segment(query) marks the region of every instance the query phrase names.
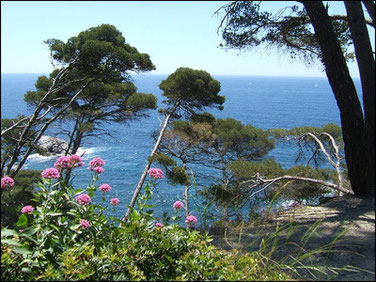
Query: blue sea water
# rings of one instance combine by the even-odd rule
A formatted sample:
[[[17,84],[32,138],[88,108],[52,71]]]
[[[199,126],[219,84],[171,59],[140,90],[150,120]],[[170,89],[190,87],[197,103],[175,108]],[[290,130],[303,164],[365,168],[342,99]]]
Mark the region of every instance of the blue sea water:
[[[256,127],[264,129],[277,128],[291,128],[299,126],[321,126],[327,123],[335,123],[340,124],[340,114],[333,93],[326,78],[286,77],[229,76],[212,76],[221,83],[221,95],[227,96],[223,111],[206,109],[218,118],[235,118],[245,124],[251,124]],[[151,133],[159,128],[160,122],[163,118],[158,112],[150,110],[148,117],[124,124],[112,123],[104,126],[114,137],[103,136],[99,139],[85,139],[81,152],[85,150],[84,161],[87,165],[93,157],[98,156],[106,161],[105,172],[100,178],[97,184],[109,183],[113,189],[109,193],[108,198],[116,197],[120,198],[120,204],[111,215],[123,216],[154,144]],[[1,74],[1,118],[12,118],[20,114],[26,115],[31,114],[23,100],[23,96],[26,91],[34,90],[34,84],[39,74]],[[183,187],[170,185],[166,179],[158,180],[158,186],[155,193],[155,215],[160,216],[164,211],[173,212],[172,205],[176,200],[183,199]],[[162,107],[163,97],[158,85],[167,75],[134,75],[133,80],[139,92],[154,94],[158,99],[158,106]],[[280,143],[266,157],[273,158],[287,168],[295,164],[297,150],[291,143]],[[53,167],[56,157],[43,157],[33,153],[24,168],[42,170],[49,167]],[[90,172],[86,167],[75,169],[74,185],[83,188],[87,185],[90,179]],[[360,80],[355,78],[354,82],[359,93],[361,93]],[[193,206],[192,213],[197,214]]]

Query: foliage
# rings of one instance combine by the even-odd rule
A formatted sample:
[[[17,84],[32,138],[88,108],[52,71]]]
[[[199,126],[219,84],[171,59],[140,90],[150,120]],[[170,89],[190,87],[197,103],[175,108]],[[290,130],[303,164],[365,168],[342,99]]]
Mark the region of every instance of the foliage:
[[[14,179],[15,181],[15,186],[10,189],[3,189],[1,196],[1,222],[2,226],[7,226],[10,228],[14,228],[14,225],[17,221],[19,212],[21,207],[32,204],[33,194],[35,186],[34,186],[39,180],[41,171],[31,170],[21,170]]]
[[[218,107],[219,109],[223,109],[222,105],[226,97],[218,95],[221,87],[219,82],[211,77],[211,76],[208,72],[201,70],[196,70],[189,68],[185,68],[181,67],[171,74],[164,80],[160,83],[159,88],[163,91],[162,95],[168,99],[163,103],[172,104],[179,102],[179,107],[188,115],[195,113],[195,110],[200,110],[204,107]]]
[[[106,200],[104,191],[102,205],[93,204],[81,205],[74,198],[86,192],[92,199],[98,188],[94,185],[100,175],[93,173],[92,182],[85,190],[75,189],[70,185],[65,185],[62,175],[59,180],[43,179],[38,184],[40,190],[35,193],[36,209],[29,214],[21,214],[16,227],[24,229],[18,232],[11,229],[1,228],[2,280],[139,280],[235,280],[239,279],[254,280],[284,280],[289,278],[279,268],[256,254],[228,253],[217,249],[208,243],[212,240],[207,233],[202,234],[197,231],[183,228],[176,224],[159,227],[155,225],[152,209],[148,202],[153,196],[154,180],[145,186],[145,193],[137,200],[138,208],[131,211],[129,221],[125,223],[115,218],[106,217],[104,213]],[[79,223],[82,218],[91,222],[90,227]]]
[[[145,115],[145,109],[156,109],[156,98],[153,94],[138,93],[136,87],[130,80],[129,71],[143,72],[155,69],[148,55],[139,53],[136,48],[129,46],[120,32],[113,25],[101,25],[82,32],[77,37],[72,37],[65,43],[55,39],[47,40],[53,57],[58,63],[68,64],[76,55],[79,61],[66,79],[68,80],[68,85],[64,88],[57,91],[44,102],[45,107],[53,107],[53,113],[64,107],[87,79],[93,79],[71,106],[65,114],[59,118],[65,126],[67,121],[71,121],[69,133],[70,143],[73,147],[72,154],[76,153],[84,137],[92,135],[96,132],[101,131],[101,123],[110,121],[121,122],[130,120],[136,117]],[[48,78],[44,76],[39,77],[35,86],[37,91],[28,91],[25,95],[24,99],[30,107],[36,108],[51,85],[57,73],[55,69]]]
[[[311,27],[311,22],[304,8],[298,5],[287,6],[274,14],[266,11],[261,11],[262,3],[255,1],[235,1],[221,7],[217,12],[218,14],[223,11],[224,15],[220,28],[226,48],[245,49],[254,48],[261,45],[265,45],[268,47],[274,47],[280,51],[282,50],[290,55],[291,58],[302,57],[306,62],[311,63],[314,59],[322,57],[320,46]],[[335,33],[348,60],[353,60],[354,56],[353,52],[349,52],[348,48],[352,43],[347,22],[344,17],[337,17],[333,16],[332,22]],[[327,8],[331,8],[329,3]],[[219,46],[223,47],[223,43]]]
[[[188,185],[190,184],[190,178],[186,171],[186,167],[174,166],[167,173],[167,177],[168,175],[169,179],[173,184],[177,184]]]
[[[270,159],[266,159],[259,162],[252,162],[241,160],[237,160],[231,163],[228,167],[232,174],[238,181],[242,181],[247,180],[251,177],[258,173],[263,176],[269,178],[276,177],[282,175],[284,171],[280,163],[278,163],[274,160]]]
[[[165,167],[172,166],[176,165],[176,161],[173,160],[173,159],[162,153],[156,153],[156,154],[150,157],[149,156],[149,161],[152,162],[156,162],[164,166]]]

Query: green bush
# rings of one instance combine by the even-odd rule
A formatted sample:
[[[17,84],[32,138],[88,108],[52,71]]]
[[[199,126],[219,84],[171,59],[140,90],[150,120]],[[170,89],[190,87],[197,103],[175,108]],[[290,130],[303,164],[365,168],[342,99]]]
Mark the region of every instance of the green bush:
[[[198,231],[175,224],[160,226],[156,225],[152,210],[153,206],[148,204],[153,195],[154,179],[144,187],[144,193],[137,199],[137,208],[132,209],[127,222],[105,215],[106,192],[101,192],[103,201],[100,205],[91,202],[80,204],[76,197],[84,193],[91,198],[99,191],[95,184],[100,176],[94,172],[92,176],[92,183],[84,190],[74,188],[64,182],[64,171],[60,171],[60,178],[56,180],[43,178],[37,185],[40,189],[34,193],[35,201],[33,212],[21,214],[16,224],[18,231],[1,227],[2,280],[148,280],[153,281],[162,280],[285,280],[289,277],[256,253],[244,254],[235,252],[229,253],[218,249],[210,244],[211,239],[207,233],[203,234]],[[92,224],[86,227],[79,221],[83,219],[87,220]]]
[[[1,198],[1,222],[2,226],[7,226],[13,229],[20,213],[20,210],[23,206],[32,204],[34,185],[36,183],[40,180],[41,171],[33,170],[20,170],[14,179],[15,181],[15,186],[10,189],[9,188],[5,188],[2,193]]]

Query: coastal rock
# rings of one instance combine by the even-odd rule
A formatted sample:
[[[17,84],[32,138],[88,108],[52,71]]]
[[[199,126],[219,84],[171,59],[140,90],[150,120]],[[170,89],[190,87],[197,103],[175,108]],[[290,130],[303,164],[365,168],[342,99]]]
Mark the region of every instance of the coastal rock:
[[[37,149],[40,153],[50,155],[59,155],[65,152],[65,151],[68,147],[68,142],[59,138],[50,136],[41,136],[41,137],[37,143]]]

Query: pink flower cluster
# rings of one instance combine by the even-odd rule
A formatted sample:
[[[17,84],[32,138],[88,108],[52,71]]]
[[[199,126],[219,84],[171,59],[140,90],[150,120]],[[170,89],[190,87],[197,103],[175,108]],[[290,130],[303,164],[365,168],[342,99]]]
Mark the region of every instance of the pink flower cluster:
[[[4,189],[6,187],[13,187],[15,185],[15,181],[10,177],[8,176],[4,176],[6,177],[1,178],[1,189]]]
[[[150,177],[155,178],[153,179],[157,179],[164,178],[164,174],[162,170],[158,168],[152,168],[147,171]]]
[[[96,173],[101,173],[104,171],[98,170],[102,172],[97,172],[95,169],[95,168],[104,166],[105,164],[104,160],[99,157],[95,157],[94,159],[89,162],[89,170],[93,170],[93,168]]]
[[[119,204],[120,200],[117,198],[113,198],[112,200],[111,198],[110,204],[113,206],[117,206]]]
[[[87,194],[82,194],[76,197],[76,201],[81,205],[88,205],[91,201],[90,195],[89,197]]]
[[[58,170],[54,168],[48,168],[44,170],[43,171],[41,174],[42,177],[48,179],[56,179],[60,178],[60,175]]]
[[[65,169],[79,167],[84,165],[84,162],[82,161],[82,157],[79,156],[75,154],[74,154],[70,156],[63,156],[59,157],[55,163],[55,168],[58,169]]]
[[[91,225],[90,221],[83,219],[81,219],[80,222],[80,226],[84,229],[86,229],[90,227]]]
[[[106,192],[110,191],[112,189],[110,185],[106,184],[102,184],[99,188],[101,191]]]
[[[197,218],[195,216],[191,215],[189,217],[188,215],[185,222],[188,224],[190,223],[195,224],[197,222]]]
[[[155,226],[161,228],[164,226],[163,224],[158,222],[158,224],[157,222]]]
[[[173,208],[177,210],[178,209],[183,208],[184,205],[183,204],[181,201],[177,201],[173,204]]]
[[[102,167],[98,166],[94,168],[95,173],[100,174],[104,172],[104,169]]]
[[[30,213],[34,211],[34,208],[33,207],[29,205],[30,206],[25,206],[21,209],[21,213],[26,214]]]

